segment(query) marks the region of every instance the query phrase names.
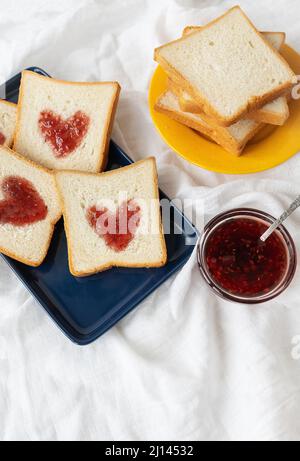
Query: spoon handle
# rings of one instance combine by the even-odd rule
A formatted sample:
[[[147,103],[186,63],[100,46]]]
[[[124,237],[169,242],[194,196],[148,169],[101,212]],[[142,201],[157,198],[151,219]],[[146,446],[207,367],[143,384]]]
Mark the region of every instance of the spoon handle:
[[[296,209],[300,207],[300,194],[287,210],[283,213],[279,219],[275,221],[261,237],[260,240],[264,242],[268,239],[273,232],[288,218]]]

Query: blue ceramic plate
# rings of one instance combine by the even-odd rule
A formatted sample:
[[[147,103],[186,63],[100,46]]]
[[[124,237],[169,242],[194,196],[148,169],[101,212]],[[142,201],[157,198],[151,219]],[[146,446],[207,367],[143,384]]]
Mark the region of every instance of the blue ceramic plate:
[[[132,310],[165,281],[185,264],[193,251],[197,236],[196,230],[177,208],[173,207],[172,219],[177,225],[171,227],[173,234],[166,236],[166,240],[168,252],[168,263],[165,267],[156,269],[125,269],[116,268],[90,277],[78,279],[71,275],[68,267],[67,246],[62,219],[57,225],[48,255],[43,264],[37,268],[32,268],[4,256],[3,257],[25,285],[66,335],[73,341],[80,345],[86,345],[94,341],[108,330]],[[123,167],[133,162],[114,142],[111,142],[107,170]],[[17,102],[20,80],[20,73],[6,83],[6,96],[9,101]],[[29,69],[44,75],[48,75],[38,67]],[[162,199],[167,197],[161,192]]]

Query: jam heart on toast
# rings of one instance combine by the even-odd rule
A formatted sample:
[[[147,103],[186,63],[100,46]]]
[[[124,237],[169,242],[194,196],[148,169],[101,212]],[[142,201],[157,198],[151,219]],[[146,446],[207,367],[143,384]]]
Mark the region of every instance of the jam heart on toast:
[[[4,144],[6,140],[6,138],[2,132],[0,132],[0,145],[4,145]]]
[[[52,111],[42,111],[38,122],[40,130],[46,142],[48,142],[51,146],[54,154],[56,158],[63,158],[68,156],[78,148],[86,135],[88,131],[90,123],[90,119],[86,114],[81,111],[77,111],[74,115],[69,118],[64,120],[60,115],[56,114]]]
[[[89,223],[99,237],[102,237],[110,248],[117,252],[125,250],[133,239],[140,224],[141,214],[141,208],[132,200],[124,202],[117,210],[116,213],[112,213],[106,208],[98,208],[95,206],[90,207],[87,211],[86,217]]]
[[[45,219],[47,215],[48,211],[46,204],[31,182],[23,178],[15,176],[9,176],[2,181],[1,188],[4,198],[4,199],[0,201],[0,224],[11,224],[15,226],[24,226],[30,224],[32,224]]]

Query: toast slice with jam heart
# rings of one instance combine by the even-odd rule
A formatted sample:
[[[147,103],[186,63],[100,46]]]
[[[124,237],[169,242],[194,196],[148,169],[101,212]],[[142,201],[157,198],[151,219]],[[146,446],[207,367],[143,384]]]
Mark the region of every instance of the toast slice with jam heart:
[[[14,148],[17,152],[43,166],[55,170],[74,170],[92,172],[99,172],[105,169],[111,131],[120,91],[120,85],[116,82],[99,82],[81,83],[61,81],[42,76],[30,71],[24,71],[22,75]]]
[[[161,221],[156,163],[153,157],[123,168],[100,174],[93,174],[65,171],[56,172],[56,180],[61,197],[68,244],[69,262],[70,270],[73,275],[79,277],[89,275],[106,270],[114,266],[123,267],[160,267],[166,264],[167,257],[165,241]]]
[[[42,263],[47,254],[56,222],[60,219],[62,213],[54,175],[51,171],[37,165],[5,147],[1,146],[0,151],[0,252],[14,259],[30,266],[37,267]]]

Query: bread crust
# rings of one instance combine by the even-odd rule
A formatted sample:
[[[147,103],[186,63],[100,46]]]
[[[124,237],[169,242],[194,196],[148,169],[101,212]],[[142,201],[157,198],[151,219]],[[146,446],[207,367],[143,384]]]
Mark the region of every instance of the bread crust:
[[[96,177],[94,176],[104,177],[102,175],[111,176],[117,173],[119,169],[101,173],[94,173],[69,170],[63,170],[55,172],[55,177],[60,201],[63,214],[64,223],[67,239],[69,268],[72,275],[79,278],[88,276],[108,270],[114,267],[141,268],[158,268],[164,266],[167,262],[167,250],[164,235],[162,219],[160,214],[160,239],[163,252],[163,255],[161,260],[155,263],[149,264],[141,264],[121,263],[113,261],[95,267],[88,271],[76,271],[73,261],[72,250],[72,245],[69,221],[68,221],[65,204],[58,180],[59,174],[69,173],[76,174],[80,176],[88,176]],[[158,177],[157,172],[156,161],[154,157],[150,157],[131,164],[122,168],[122,171],[129,169],[139,164],[152,161],[155,172],[155,196],[154,198],[159,200]]]
[[[215,118],[220,125],[227,127],[246,117],[248,113],[253,112],[259,109],[264,105],[281,96],[289,89],[292,88],[293,84],[288,82],[281,84],[277,88],[266,93],[262,96],[254,96],[245,104],[240,109],[234,116],[229,117],[225,117],[215,109],[204,95],[195,89],[183,75],[182,75],[160,55],[160,50],[169,45],[169,44],[160,47],[155,50],[154,58],[165,70],[170,77],[174,76],[182,88],[186,90],[197,102],[203,109],[204,112],[213,118]],[[235,6],[219,17],[202,27],[203,30],[218,22],[226,16],[233,10],[238,9],[245,18],[251,27],[255,30],[257,34],[261,36],[265,43],[272,52],[276,54],[285,66],[292,72],[292,71],[284,59],[268,42],[255,27],[239,6]],[[176,43],[185,39],[181,38],[170,43]]]
[[[11,107],[13,107],[17,109],[17,104],[14,103],[3,99],[0,99],[0,103],[2,103]]]
[[[62,215],[62,209],[53,219],[50,223],[49,237],[46,243],[43,251],[40,260],[33,262],[29,260],[25,259],[14,253],[9,251],[5,248],[0,246],[0,253],[1,253],[13,259],[31,267],[39,267],[43,262],[47,256],[50,245],[54,232],[55,226],[60,219]],[[54,173],[50,170],[42,166],[36,164],[29,159],[22,157],[21,155],[7,147],[2,146],[1,148],[6,150],[7,154],[40,171],[42,171],[50,175],[53,179],[54,188],[56,183]]]
[[[110,85],[114,84],[115,88],[115,97],[110,107],[109,114],[106,125],[106,132],[107,134],[101,145],[99,155],[99,159],[96,172],[100,172],[104,170],[106,166],[107,162],[110,138],[113,126],[114,120],[115,115],[118,104],[121,88],[120,84],[117,82],[71,82],[63,80],[56,79],[49,77],[44,76],[28,70],[24,70],[22,74],[19,95],[19,101],[17,111],[17,115],[16,126],[13,143],[13,149],[16,146],[20,132],[21,126],[22,103],[24,92],[24,77],[27,75],[34,75],[34,77],[43,80],[50,80],[55,83],[63,85],[80,85],[84,86],[91,85],[89,86]]]
[[[11,102],[3,99],[0,99],[0,103],[1,103],[10,107],[14,107],[15,110],[16,108],[16,115],[17,113],[18,108],[17,104]],[[15,134],[16,126],[14,127],[13,138],[12,140],[7,147],[12,147],[13,141]]]
[[[104,171],[107,165],[109,149],[112,131],[113,129],[115,117],[118,105],[121,90],[121,86],[116,82],[115,82],[117,86],[116,89],[116,95],[112,104],[110,108],[110,113],[109,117],[107,121],[106,129],[107,135],[102,145],[103,152],[102,159],[100,154],[99,164],[97,170],[99,173]]]
[[[224,129],[222,127],[212,126],[207,127],[196,121],[189,118],[182,113],[169,109],[160,104],[158,100],[158,102],[155,106],[155,110],[156,110],[187,126],[208,137],[229,152],[238,156],[241,155],[246,145],[261,129],[265,127],[265,124],[262,123],[257,125],[240,143],[235,140],[229,133],[225,133]]]

